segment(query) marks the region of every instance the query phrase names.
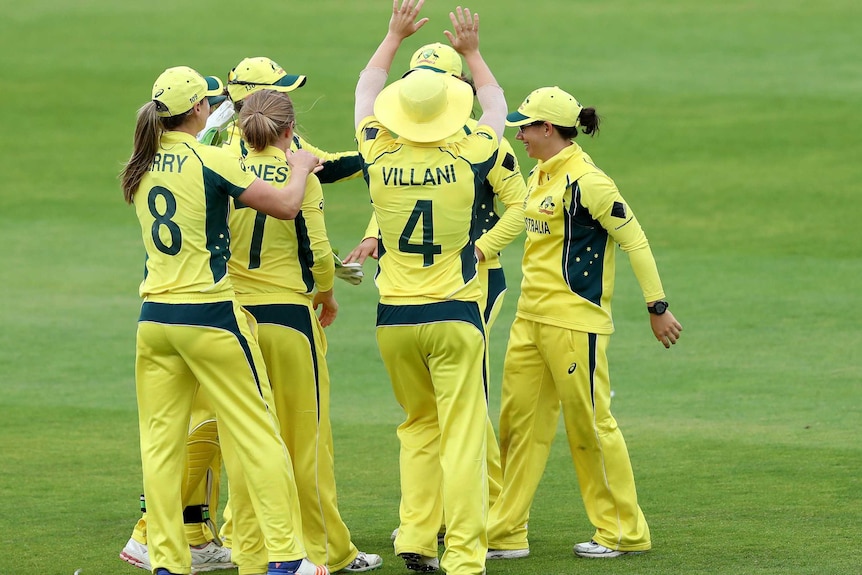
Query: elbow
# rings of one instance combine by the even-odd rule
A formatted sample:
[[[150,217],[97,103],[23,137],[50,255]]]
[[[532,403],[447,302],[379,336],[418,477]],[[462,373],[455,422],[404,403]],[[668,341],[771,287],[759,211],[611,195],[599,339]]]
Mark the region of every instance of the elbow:
[[[286,205],[280,207],[271,214],[274,217],[281,220],[292,220],[296,218],[300,211],[300,206]]]

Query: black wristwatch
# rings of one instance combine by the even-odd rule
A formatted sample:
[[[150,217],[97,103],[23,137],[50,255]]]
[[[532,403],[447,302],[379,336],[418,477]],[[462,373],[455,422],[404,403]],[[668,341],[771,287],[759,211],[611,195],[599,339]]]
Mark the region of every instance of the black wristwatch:
[[[665,313],[669,306],[668,302],[663,300],[658,300],[651,306],[647,307],[649,313],[657,315],[661,315]]]

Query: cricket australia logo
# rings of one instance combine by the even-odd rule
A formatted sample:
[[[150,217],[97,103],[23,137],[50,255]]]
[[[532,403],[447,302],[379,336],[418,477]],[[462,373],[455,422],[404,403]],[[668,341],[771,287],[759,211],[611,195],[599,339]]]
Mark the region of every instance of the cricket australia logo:
[[[429,48],[420,53],[416,64],[436,64],[439,56],[433,48]]]
[[[543,214],[548,215],[553,215],[554,213],[555,204],[552,200],[552,196],[546,196],[542,201],[539,206],[538,211]]]

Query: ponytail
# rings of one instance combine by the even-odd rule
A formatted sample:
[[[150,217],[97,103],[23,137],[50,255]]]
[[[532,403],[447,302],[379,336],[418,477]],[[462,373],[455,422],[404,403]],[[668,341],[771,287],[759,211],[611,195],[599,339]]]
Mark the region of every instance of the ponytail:
[[[160,138],[163,128],[156,110],[156,104],[151,101],[141,107],[138,111],[134,139],[133,151],[121,174],[122,188],[125,201],[131,205],[135,193],[144,175],[150,168],[158,149]]]
[[[157,106],[154,100],[145,104],[138,110],[132,155],[120,174],[125,202],[132,204],[134,195],[145,173],[149,171],[159,147],[162,132],[173,130],[184,124],[188,118],[194,112],[194,108],[182,114],[168,117],[160,117],[157,113]]]
[[[286,93],[269,90],[261,90],[243,99],[243,105],[239,115],[239,123],[243,138],[254,150],[260,151],[271,145],[275,144],[286,130],[292,128],[295,124],[295,115],[292,101]]]
[[[578,117],[582,132],[588,135],[593,136],[599,132],[600,122],[600,118],[593,107],[587,107],[582,109]]]
[[[600,118],[597,114],[595,108],[590,107],[581,109],[578,118],[578,123],[582,132],[593,137],[599,130]],[[578,136],[578,126],[567,127],[554,125],[556,130],[564,140],[572,140]]]

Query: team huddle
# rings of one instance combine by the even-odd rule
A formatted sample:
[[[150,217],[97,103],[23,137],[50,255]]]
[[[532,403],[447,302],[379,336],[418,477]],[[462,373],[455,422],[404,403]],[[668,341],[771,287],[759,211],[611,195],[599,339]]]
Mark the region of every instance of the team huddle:
[[[175,575],[237,567],[242,575],[319,575],[368,571],[382,566],[381,556],[357,549],[337,507],[325,330],[337,317],[334,281],[362,282],[361,264],[369,257],[377,259],[377,343],[396,398],[406,415],[397,432],[400,443],[400,523],[392,535],[395,553],[410,571],[481,575],[488,559],[514,559],[529,556],[527,519],[562,412],[583,501],[595,533],[572,550],[579,557],[610,558],[651,549],[649,528],[639,506],[626,445],[610,410],[610,387],[606,351],[613,324],[610,311],[617,244],[627,253],[643,293],[654,336],[668,349],[683,329],[670,311],[647,238],[613,182],[573,140],[599,131],[599,115],[558,87],[537,88],[510,114],[502,89],[479,51],[479,16],[464,8],[449,14],[453,30],[444,32],[448,42],[419,47],[401,78],[387,85],[391,66],[401,43],[429,21],[418,16],[424,0],[394,0],[387,34],[361,72],[355,90],[355,150],[328,154],[295,133],[296,118],[289,93],[307,82],[265,57],[244,58],[223,81],[186,67],[167,68],[154,82],[151,100],[138,111],[133,153],[121,176],[124,198],[135,207],[147,255],[137,333],[135,370],[143,478],[142,514],[120,558],[159,575]],[[497,317],[507,286],[498,254],[526,229],[521,291],[504,362],[499,440],[488,412],[488,330]],[[342,260],[334,255],[325,230],[323,185],[361,177],[367,182],[373,209],[363,240]],[[505,126],[513,127],[535,165],[526,183],[510,143],[502,137]],[[220,527],[215,526],[222,464],[228,473],[228,500]],[[477,102],[482,116],[470,117]]]

